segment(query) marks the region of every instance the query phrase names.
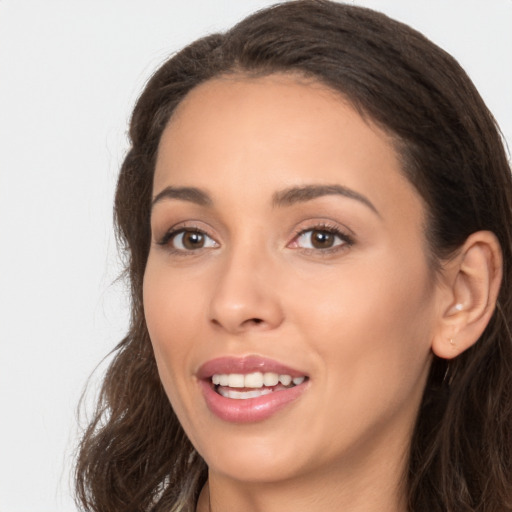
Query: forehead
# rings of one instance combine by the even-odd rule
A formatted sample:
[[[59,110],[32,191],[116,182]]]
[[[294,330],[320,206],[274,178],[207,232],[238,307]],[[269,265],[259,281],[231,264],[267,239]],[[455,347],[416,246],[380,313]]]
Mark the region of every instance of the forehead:
[[[391,137],[369,121],[362,118],[342,95],[317,82],[291,75],[271,75],[265,77],[251,78],[240,76],[223,77],[206,82],[191,91],[178,107],[161,137],[154,181],[154,194],[168,185],[199,186],[206,189],[221,187],[223,195],[244,196],[248,203],[265,193],[270,195],[280,188],[310,184],[340,184],[371,196],[373,204],[401,204],[404,209],[420,199],[401,171],[400,158],[393,146]]]

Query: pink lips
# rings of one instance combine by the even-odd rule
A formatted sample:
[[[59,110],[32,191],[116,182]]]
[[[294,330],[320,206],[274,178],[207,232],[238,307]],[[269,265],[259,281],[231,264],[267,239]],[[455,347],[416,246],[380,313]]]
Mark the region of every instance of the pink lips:
[[[309,382],[307,378],[302,384],[268,394],[260,397],[244,399],[233,399],[224,397],[217,393],[211,381],[212,374],[246,374],[254,372],[270,372],[289,375],[293,378],[304,376],[304,373],[281,364],[276,361],[256,356],[250,356],[242,358],[228,357],[219,358],[209,361],[200,367],[197,373],[200,386],[208,408],[211,412],[224,421],[239,423],[245,423],[263,421],[276,413],[298,398],[307,388]]]
[[[305,375],[299,371],[286,366],[275,361],[257,356],[242,357],[244,358],[228,357],[224,357],[211,360],[200,367],[197,375],[199,379],[208,379],[215,374],[232,374],[234,373],[245,374],[253,372],[272,372],[280,374],[288,374],[293,378]]]

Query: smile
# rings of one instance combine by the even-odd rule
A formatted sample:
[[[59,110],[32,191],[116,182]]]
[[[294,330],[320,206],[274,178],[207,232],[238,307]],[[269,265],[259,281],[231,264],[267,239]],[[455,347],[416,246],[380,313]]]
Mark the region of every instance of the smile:
[[[289,375],[285,374],[280,375],[273,372],[254,372],[246,375],[240,374],[214,374],[212,377],[212,382],[215,387],[216,392],[224,397],[234,399],[246,399],[255,398],[275,392],[282,391],[303,383],[306,376],[297,377],[293,378]]]
[[[309,381],[309,377],[299,371],[288,368],[274,361],[254,356],[243,358],[222,358],[211,361],[202,366],[198,374],[201,389],[208,409],[222,420],[237,423],[243,423],[261,421],[270,417],[289,404],[295,401],[305,390]]]

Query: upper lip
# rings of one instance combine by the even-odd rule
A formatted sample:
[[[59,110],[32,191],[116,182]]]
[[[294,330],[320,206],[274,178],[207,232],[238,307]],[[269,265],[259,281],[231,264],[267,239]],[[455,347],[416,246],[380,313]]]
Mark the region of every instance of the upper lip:
[[[212,359],[201,365],[197,372],[197,377],[202,380],[211,378],[215,374],[246,374],[256,372],[263,372],[261,373],[271,372],[283,375],[289,375],[293,378],[298,377],[307,376],[305,372],[292,368],[277,361],[264,357],[253,355],[241,357],[228,356]]]

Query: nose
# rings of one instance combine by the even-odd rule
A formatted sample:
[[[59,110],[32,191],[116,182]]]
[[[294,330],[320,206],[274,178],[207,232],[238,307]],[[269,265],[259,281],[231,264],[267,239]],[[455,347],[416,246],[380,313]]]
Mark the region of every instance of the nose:
[[[279,291],[275,285],[276,270],[270,261],[262,255],[256,256],[253,251],[247,250],[233,253],[221,263],[221,268],[217,268],[218,274],[210,305],[210,320],[215,326],[219,327],[232,334],[242,334],[249,331],[258,330],[271,330],[280,326],[284,318],[283,312],[279,298]]]

